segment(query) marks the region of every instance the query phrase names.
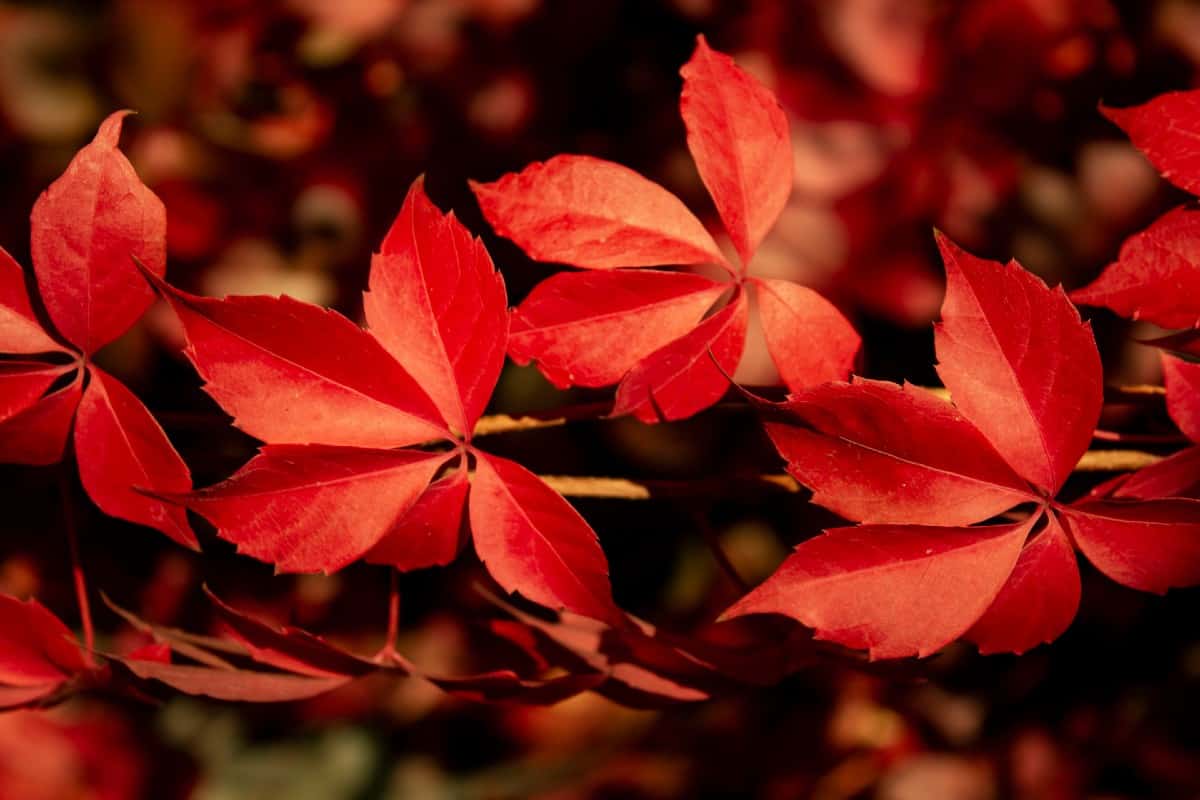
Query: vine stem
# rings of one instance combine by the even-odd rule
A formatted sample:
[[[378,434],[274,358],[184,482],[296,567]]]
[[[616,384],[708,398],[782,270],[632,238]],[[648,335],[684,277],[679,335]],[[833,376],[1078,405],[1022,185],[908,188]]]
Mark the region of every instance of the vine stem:
[[[623,478],[580,476],[540,475],[541,480],[565,496],[633,500],[648,500],[656,492],[670,493],[680,487],[680,482],[662,481],[636,481]],[[1162,456],[1146,452],[1133,450],[1092,450],[1085,453],[1074,469],[1079,472],[1119,472],[1136,470],[1161,460]],[[741,479],[735,478],[720,480],[726,485],[738,482],[744,487],[747,482],[776,487],[789,492],[799,492],[799,484],[788,474],[777,473],[759,475]],[[703,482],[705,486],[713,484],[715,488],[717,482]]]
[[[61,468],[59,472],[60,493],[72,570],[72,577],[83,631],[85,647],[85,657],[89,665],[94,665],[95,636],[85,574],[81,560],[76,518],[73,505],[74,498],[69,475],[66,468]]]

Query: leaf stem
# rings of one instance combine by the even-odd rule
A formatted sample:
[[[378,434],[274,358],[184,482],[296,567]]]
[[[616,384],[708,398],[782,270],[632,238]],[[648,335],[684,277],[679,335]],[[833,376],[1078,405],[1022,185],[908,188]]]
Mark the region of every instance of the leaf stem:
[[[59,468],[59,487],[72,570],[72,576],[85,644],[85,657],[89,665],[94,665],[95,637],[85,575],[82,564],[78,540],[77,523],[74,508],[74,495],[66,463]]]
[[[387,629],[385,643],[373,659],[380,663],[398,663],[400,659],[396,646],[398,636],[400,600],[399,584],[398,580],[399,572],[394,568],[389,567],[388,614]]]

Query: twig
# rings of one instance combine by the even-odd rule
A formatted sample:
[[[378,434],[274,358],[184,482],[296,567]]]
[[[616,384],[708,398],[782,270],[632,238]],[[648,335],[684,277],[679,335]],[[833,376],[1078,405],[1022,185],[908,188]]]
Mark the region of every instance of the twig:
[[[85,657],[89,665],[94,665],[93,653],[95,648],[95,637],[85,575],[80,555],[74,506],[74,499],[69,475],[64,465],[59,468],[59,486],[72,569],[72,576],[84,637],[86,651]]]

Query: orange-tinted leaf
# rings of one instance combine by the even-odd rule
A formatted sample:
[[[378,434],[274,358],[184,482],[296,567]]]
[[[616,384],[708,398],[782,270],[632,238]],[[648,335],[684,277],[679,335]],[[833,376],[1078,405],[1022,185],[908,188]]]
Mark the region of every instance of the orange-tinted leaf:
[[[1080,576],[1073,548],[1055,514],[1046,514],[1047,525],[1025,545],[1014,569],[998,595],[981,619],[966,633],[966,638],[976,643],[982,653],[1023,653],[1040,644],[1053,641],[1068,628],[1075,616],[1080,600]]]
[[[490,398],[504,360],[508,309],[503,279],[495,270],[484,246],[451,214],[442,214],[426,196],[421,178],[412,185],[401,211],[372,262],[368,291],[364,297],[364,311],[370,331],[428,394],[449,426],[468,435]]]
[[[774,224],[786,203],[792,187],[793,158],[786,115],[773,93],[739,67],[727,56],[709,48],[703,36],[699,36],[693,56],[680,72],[685,80],[679,106],[687,131],[687,141],[696,165],[744,265],[748,264],[761,241]]]
[[[342,676],[311,676],[286,673],[233,669],[221,669],[205,666],[163,663],[157,661],[126,658],[120,662],[139,678],[159,681],[172,688],[190,695],[204,696],[226,701],[261,702],[281,702],[307,699],[333,690],[350,682],[353,678]]]
[[[404,571],[448,564],[455,559],[464,541],[463,519],[469,484],[466,469],[459,468],[428,486],[405,516],[381,538],[363,558],[370,563],[385,564]]]
[[[815,630],[817,638],[868,651],[872,659],[929,655],[964,634],[984,614],[1013,570],[1033,520],[1021,524],[963,528],[912,526],[863,526],[833,529],[800,545],[773,575],[726,612],[725,618],[757,613],[775,613],[788,616]]]
[[[137,490],[144,489],[159,494],[187,493],[192,487],[189,470],[171,444],[162,429],[140,401],[117,380],[94,365],[88,367],[90,380],[79,405],[74,429],[76,457],[82,483],[90,498],[106,514],[157,529],[179,543],[197,549],[198,543],[188,523],[185,509]]]
[[[1036,497],[988,442],[953,406],[918,387],[857,379],[854,383],[832,383],[799,394],[769,415],[765,426],[779,452],[788,461],[788,471],[801,483],[814,490],[813,501],[849,519],[869,523],[921,523],[935,525],[960,525],[979,522]]]
[[[402,519],[449,454],[402,450],[378,450],[320,445],[266,445],[256,457],[224,482],[179,499],[212,522],[224,538],[238,545],[238,551],[275,565],[278,572],[333,572],[358,559]]]
[[[1050,291],[1043,282],[1014,263],[1003,265],[971,256],[940,235],[938,239],[947,271],[947,291],[940,324],[934,328],[939,373],[956,406],[988,439],[1017,472],[1042,489],[1055,493],[1089,445],[1102,405],[1102,370],[1093,335],[1061,289]]]
[[[698,275],[650,270],[645,271],[561,272],[540,283],[513,313],[508,352],[519,365],[536,361],[539,369],[555,386],[604,386],[617,382],[641,360],[692,330],[728,286]]]
[[[506,175],[494,182],[470,184],[484,214],[497,233],[510,239],[536,260],[562,263],[593,269],[681,264],[726,263],[718,247],[698,219],[671,193],[633,171],[618,164],[586,156],[559,155],[545,162],[533,163],[520,172]]]
[[[518,593],[530,600],[553,609],[565,609],[603,621],[618,614],[612,598],[606,558],[592,529],[567,501],[528,470],[508,460],[476,452],[476,471],[470,492],[469,513],[475,550],[496,582],[509,593]]]
[[[613,415],[633,414],[644,422],[657,422],[661,417],[667,420],[683,419],[711,405],[723,396],[729,385],[727,375],[733,374],[742,355],[747,327],[747,303],[745,294],[739,291],[729,304],[683,336],[664,346],[642,360],[624,377],[617,390]]]
[[[834,380],[845,380],[853,370],[861,347],[861,338],[837,308],[813,290],[791,281],[772,279],[755,279],[759,311],[768,350],[785,385],[793,392]]]
[[[90,354],[125,331],[139,318],[153,299],[153,293],[139,275],[131,257],[137,257],[154,275],[163,276],[166,266],[166,212],[161,200],[141,182],[132,166],[117,147],[124,117],[130,112],[112,113],[102,124],[93,141],[78,152],[66,170],[38,199],[31,214],[31,249],[34,268],[46,310],[63,338]]]

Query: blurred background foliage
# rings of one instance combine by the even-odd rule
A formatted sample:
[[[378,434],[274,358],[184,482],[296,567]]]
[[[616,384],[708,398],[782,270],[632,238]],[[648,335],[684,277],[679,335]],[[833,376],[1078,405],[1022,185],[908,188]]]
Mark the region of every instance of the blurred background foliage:
[[[1181,199],[1095,110],[1198,84],[1200,4],[1186,0],[588,0],[116,0],[106,3],[0,3],[0,244],[28,264],[28,208],[111,109],[136,108],[122,147],[168,208],[171,280],[200,293],[284,293],[357,315],[370,254],[420,172],[434,198],[487,240],[515,303],[549,271],[488,231],[465,186],[565,151],[619,161],[670,187],[708,218],[713,213],[687,155],[678,111],[679,71],[699,31],[777,90],[791,116],[797,175],[792,200],[752,270],[802,280],[839,302],[865,333],[866,376],[934,383],[930,329],[943,289],[929,231],[936,226],[981,255],[1016,259],[1050,281],[1077,287],[1097,274],[1126,236]],[[958,646],[920,666],[879,672],[830,663],[805,671],[776,688],[665,711],[631,711],[589,694],[545,710],[450,702],[425,684],[366,680],[318,700],[284,706],[221,706],[185,698],[82,698],[50,712],[0,716],[0,800],[473,798],[948,798],[1195,797],[1200,793],[1200,592],[1147,597],[1085,574],[1084,604],[1070,633],[1022,658],[984,657]],[[791,545],[836,520],[793,494],[720,489],[732,476],[778,467],[751,418],[721,410],[669,427],[605,420],[504,437],[488,444],[545,473],[705,480],[706,491],[643,502],[581,501],[610,558],[618,600],[634,613],[678,631],[711,618],[740,591],[717,567],[705,541],[716,539],[749,583],[768,575]],[[151,621],[201,630],[213,625],[198,587],[205,581],[231,602],[370,651],[382,641],[388,576],[363,565],[330,577],[277,578],[207,534],[204,557],[182,552],[151,532],[102,517],[82,500],[85,557],[94,585]],[[179,334],[161,307],[100,357],[148,402],[204,486],[249,458],[254,443],[232,430],[175,352]],[[501,615],[473,588],[482,575],[469,554],[451,568],[403,576],[402,650],[423,666],[451,670],[508,663],[523,656],[486,635],[486,620]],[[37,596],[72,621],[56,470],[1,467],[0,590]],[[519,412],[604,399],[603,392],[557,393],[532,370],[508,368],[493,410]],[[1096,316],[1112,382],[1156,381],[1157,359],[1126,341],[1142,331]],[[1167,430],[1161,407],[1115,409],[1112,423]],[[760,341],[738,370],[748,382],[770,383],[770,366]],[[135,636],[101,611],[102,645],[116,649]]]

